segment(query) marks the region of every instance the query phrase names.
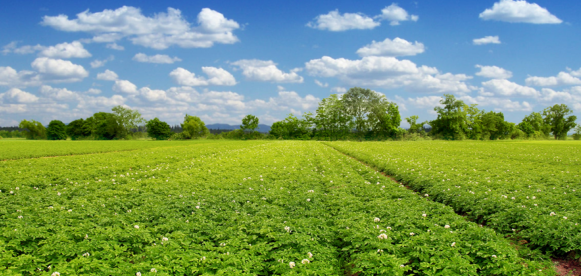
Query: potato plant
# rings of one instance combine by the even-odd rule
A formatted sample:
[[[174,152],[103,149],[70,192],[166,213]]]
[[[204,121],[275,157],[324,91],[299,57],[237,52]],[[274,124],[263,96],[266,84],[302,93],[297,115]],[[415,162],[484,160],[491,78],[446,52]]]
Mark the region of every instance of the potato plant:
[[[362,275],[555,275],[551,262],[521,258],[511,244],[493,230],[468,221],[446,205],[429,200],[382,176],[372,169],[319,142],[226,141],[218,143],[200,143],[189,146],[156,148],[97,154],[6,161],[0,162],[0,240],[0,270],[7,275],[84,275],[342,275],[348,273]]]

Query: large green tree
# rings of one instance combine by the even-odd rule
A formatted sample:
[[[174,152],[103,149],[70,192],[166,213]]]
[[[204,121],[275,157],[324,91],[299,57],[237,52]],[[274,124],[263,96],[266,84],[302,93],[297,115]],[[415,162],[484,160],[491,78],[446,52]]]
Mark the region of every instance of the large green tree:
[[[438,115],[437,118],[429,123],[432,128],[431,134],[447,139],[460,140],[465,138],[468,129],[467,122],[467,110],[468,106],[462,101],[456,99],[454,95],[449,94],[445,94],[440,103],[444,106],[442,107],[438,106],[434,108]]]
[[[252,115],[249,114],[242,119],[242,125],[240,125],[240,129],[243,131],[244,131],[248,130],[253,131],[258,128],[259,123],[259,119],[256,116]]]
[[[543,112],[544,119],[544,123],[549,126],[550,126],[552,134],[554,135],[555,139],[565,140],[568,132],[576,126],[575,119],[576,121],[576,116],[570,114],[573,112],[569,109],[567,105],[563,104],[555,104],[554,106],[546,108]],[[566,117],[569,114],[571,116]]]
[[[548,137],[551,131],[551,125],[546,124],[541,113],[536,112],[532,112],[532,113],[524,117],[524,119],[517,126],[520,130],[527,134],[528,137],[539,137],[541,136]]]
[[[132,129],[137,129],[140,124],[144,124],[146,121],[142,117],[139,111],[130,109],[119,105],[112,108],[113,113],[121,130],[119,134],[120,137],[123,138],[127,137]]]
[[[270,134],[276,137],[287,139],[310,139],[310,134],[312,125],[311,118],[311,114],[309,113],[304,114],[302,119],[298,118],[291,113],[284,120],[276,122],[271,126]]]
[[[390,136],[395,134],[401,122],[401,117],[399,113],[398,106],[394,103],[388,101],[385,96],[369,89],[357,87],[353,87],[343,95],[342,99],[345,110],[348,115],[352,117],[355,128],[358,136],[362,137],[370,132],[376,135],[385,136]]]
[[[77,140],[81,138],[85,138],[91,136],[92,134],[91,129],[88,125],[85,120],[83,118],[72,121],[67,125],[66,130],[67,135],[73,140]]]
[[[47,139],[50,140],[66,140],[67,138],[66,130],[66,126],[62,121],[58,120],[52,120],[49,124],[47,130]]]
[[[41,139],[45,139],[46,137],[46,129],[40,122],[33,120],[27,121],[29,120],[22,120],[19,125],[19,128],[24,129],[26,129],[25,135],[26,139],[32,139],[36,140]]]
[[[146,124],[147,131],[149,136],[156,139],[157,140],[166,140],[173,134],[170,127],[167,123],[160,120],[157,117],[148,121]]]
[[[327,137],[333,140],[341,139],[349,134],[354,125],[351,117],[347,113],[343,102],[336,94],[332,94],[329,98],[325,98],[320,102],[316,111],[316,115],[313,119],[317,134],[320,137]]]
[[[194,139],[205,136],[210,133],[205,124],[199,117],[195,116],[188,115],[186,114],[184,119],[184,123],[180,124],[183,130],[182,137],[186,139]]]

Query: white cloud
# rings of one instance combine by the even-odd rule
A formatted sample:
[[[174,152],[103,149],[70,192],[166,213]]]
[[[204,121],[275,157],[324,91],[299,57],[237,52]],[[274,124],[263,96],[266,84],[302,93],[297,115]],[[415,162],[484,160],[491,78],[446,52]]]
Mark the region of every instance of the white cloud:
[[[581,68],[578,69],[580,70],[575,71],[570,68],[567,68],[567,69],[571,75],[577,77],[581,77]]]
[[[230,64],[237,66],[242,70],[242,74],[249,80],[270,82],[285,83],[303,83],[303,78],[296,73],[302,69],[297,68],[293,69],[288,73],[282,71],[276,67],[277,64],[270,60],[267,61],[254,59],[252,60],[239,60]]]
[[[533,88],[525,86],[520,85],[509,81],[505,79],[494,79],[482,83],[482,87],[479,93],[484,96],[494,96],[492,95],[501,96],[515,96],[532,97],[536,97],[540,96],[540,92]]]
[[[157,102],[164,101],[168,100],[168,98],[165,91],[163,90],[157,90],[153,89],[153,90],[147,87],[142,87],[139,91],[141,95],[149,101],[152,102]]]
[[[382,57],[372,56],[364,57],[359,60],[351,60],[343,58],[336,59],[326,56],[307,62],[305,66],[310,75],[322,77],[336,77],[343,82],[349,85],[379,87],[392,89],[402,87],[412,91],[425,92],[467,93],[474,89],[466,84],[465,81],[472,77],[462,74],[440,73],[436,68],[424,66],[417,67],[415,63],[408,60],[399,60],[393,57]]]
[[[395,26],[401,24],[398,22],[403,21],[409,21],[407,20],[417,21],[420,17],[416,15],[412,15],[410,16],[407,12],[407,11],[400,7],[395,3],[393,3],[390,5],[381,10],[382,14],[377,16],[377,17],[382,19],[385,20],[390,21],[390,25]]]
[[[102,73],[97,74],[97,78],[98,80],[113,81],[118,80],[118,75],[113,71],[107,69]]]
[[[394,38],[396,39],[391,40],[387,37],[384,41],[378,42],[374,41],[370,44],[358,49],[356,53],[360,56],[389,56],[393,57],[402,56],[411,56],[419,54],[424,52],[425,48],[423,44],[418,42],[412,43],[398,37]]]
[[[39,90],[43,95],[47,97],[55,100],[68,102],[73,101],[77,101],[81,98],[81,94],[67,89],[68,88],[56,88],[46,85],[42,85]]]
[[[33,86],[40,85],[41,81],[40,77],[37,72],[29,71],[27,70],[17,71],[11,67],[0,67],[0,86],[20,87]]]
[[[563,91],[557,91],[547,88],[543,88],[541,91],[541,96],[539,99],[539,101],[552,104],[559,103],[564,103],[570,105],[577,106],[577,105],[581,106],[581,86],[577,86]],[[575,109],[579,111],[581,108],[579,109]]]
[[[577,85],[581,84],[581,79],[573,76],[569,73],[565,72],[559,72],[557,76],[546,77],[542,77],[534,76],[529,77],[525,80],[527,85],[538,86],[550,86],[573,85]]]
[[[475,67],[480,69],[481,70],[475,74],[478,76],[494,79],[508,79],[512,77],[512,72],[502,68],[495,66],[488,66],[476,65]]]
[[[24,91],[17,88],[12,88],[10,89],[4,93],[0,93],[0,103],[4,102],[5,103],[32,103],[37,102],[39,98],[33,94]]]
[[[498,36],[486,36],[486,37],[475,39],[473,39],[473,44],[476,45],[495,44],[501,44],[501,41],[500,41]]]
[[[3,45],[2,53],[5,55],[9,53],[24,54],[29,54],[34,53],[38,51],[40,51],[46,48],[47,47],[36,44],[38,45],[28,45],[17,47],[18,42],[17,41],[13,41],[8,44],[4,46]]]
[[[494,20],[515,23],[519,22],[522,23],[545,24],[559,24],[563,21],[553,15],[546,9],[535,3],[529,3],[523,0],[501,0],[494,4],[492,8],[486,10],[479,15],[480,18],[484,20]]]
[[[202,67],[202,71],[209,77],[207,79],[203,77],[199,76],[195,76],[195,74],[183,68],[180,67],[170,72],[170,76],[177,84],[187,86],[198,86],[217,85],[232,86],[236,84],[236,81],[233,75],[227,71],[221,68],[211,67]]]
[[[314,80],[314,81],[318,86],[323,87],[328,87],[328,83],[323,83],[318,80]]]
[[[89,89],[84,93],[88,94],[97,95],[101,93],[102,91],[99,89],[91,88]]]
[[[331,87],[331,92],[335,93],[340,94],[346,93],[348,90],[347,88],[343,87],[333,87],[332,89]]]
[[[119,45],[116,43],[108,43],[110,44],[106,44],[106,48],[115,50],[122,51],[125,49],[123,46]]]
[[[114,60],[114,56],[109,56],[108,58],[101,60],[95,59],[97,60],[92,61],[90,64],[92,68],[98,68],[103,66],[108,62]]]
[[[318,16],[312,21],[307,24],[307,26],[313,28],[321,30],[338,31],[343,31],[355,29],[373,29],[381,24],[372,18],[360,13],[344,13],[342,16],[336,9],[335,11],[331,11],[327,14],[323,14]]]
[[[162,12],[149,17],[142,14],[139,8],[124,6],[114,10],[106,9],[100,12],[91,13],[87,10],[78,14],[75,19],[69,19],[67,15],[62,14],[55,16],[44,16],[41,25],[49,26],[58,30],[70,32],[85,32],[94,34],[92,41],[110,43],[125,37],[135,44],[156,49],[165,49],[174,45],[185,48],[203,48],[212,47],[214,43],[231,44],[239,41],[232,31],[240,28],[239,24],[233,20],[227,19],[219,12],[206,8],[202,9],[197,18],[198,25],[194,26],[184,18],[178,9],[168,8],[166,13]]]
[[[72,58],[84,58],[91,57],[91,55],[83,46],[79,41],[74,41],[71,43],[62,43],[52,46],[46,48],[42,50],[38,55],[51,58],[63,58],[67,59]]]
[[[138,94],[137,86],[127,80],[116,80],[115,83],[112,88],[113,91],[118,92],[129,94]]]
[[[74,64],[72,62],[60,59],[53,59],[45,57],[41,57],[34,60],[31,65],[34,69],[41,73],[43,78],[46,79],[57,82],[71,82],[80,81],[90,74],[80,65]]]
[[[175,62],[183,61],[181,59],[177,57],[173,57],[173,58],[167,55],[162,55],[158,54],[151,56],[146,56],[148,55],[141,53],[137,53],[132,59],[139,62],[152,63],[173,64]]]
[[[480,107],[485,107],[489,106],[494,107],[494,110],[498,112],[514,112],[518,111],[525,112],[529,112],[533,110],[533,105],[526,101],[520,102],[505,98],[501,98],[480,96],[475,97],[467,96],[463,96],[458,98],[463,101],[467,104],[476,104]]]

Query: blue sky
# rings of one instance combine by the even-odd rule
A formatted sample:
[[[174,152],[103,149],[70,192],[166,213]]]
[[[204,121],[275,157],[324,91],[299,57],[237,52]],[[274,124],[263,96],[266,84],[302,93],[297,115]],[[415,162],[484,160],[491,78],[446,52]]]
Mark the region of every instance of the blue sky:
[[[351,87],[358,86],[378,91],[399,105],[402,116],[419,115],[422,121],[436,118],[433,109],[444,93],[452,94],[485,110],[503,111],[506,119],[517,123],[527,114],[557,103],[565,103],[581,118],[581,31],[579,19],[581,4],[576,1],[516,0],[474,1],[420,1],[365,1],[364,5],[351,1],[184,1],[167,4],[160,1],[13,1],[4,4],[0,14],[0,126],[14,125],[23,119],[34,119],[46,123],[57,118],[66,123],[121,104],[137,109],[148,119],[157,117],[172,124],[179,123],[186,113],[199,116],[207,123],[238,124],[247,113],[257,115],[262,123],[271,124],[292,112],[297,115],[316,110],[318,102],[333,93],[341,94]]]

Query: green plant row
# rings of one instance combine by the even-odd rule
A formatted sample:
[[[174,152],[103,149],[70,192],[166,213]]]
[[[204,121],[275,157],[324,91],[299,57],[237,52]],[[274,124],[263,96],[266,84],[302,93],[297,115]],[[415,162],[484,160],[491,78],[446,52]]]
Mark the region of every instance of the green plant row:
[[[451,208],[428,200],[384,178],[371,169],[317,142],[297,142],[231,141],[227,142],[198,144],[187,147],[159,148],[100,154],[0,162],[0,191],[0,268],[8,275],[96,275],[214,275],[345,275],[346,271],[364,275],[555,275],[550,262],[521,258],[509,242],[490,229],[480,227],[455,214]]]
[[[471,141],[459,142],[432,141],[428,142],[352,143],[346,142],[326,143],[336,149],[369,164],[394,177],[422,194],[427,194],[434,200],[450,206],[457,212],[466,214],[468,218],[512,237],[550,254],[561,255],[581,252],[581,217],[578,209],[581,204],[581,145],[573,141],[567,142],[477,142]]]

